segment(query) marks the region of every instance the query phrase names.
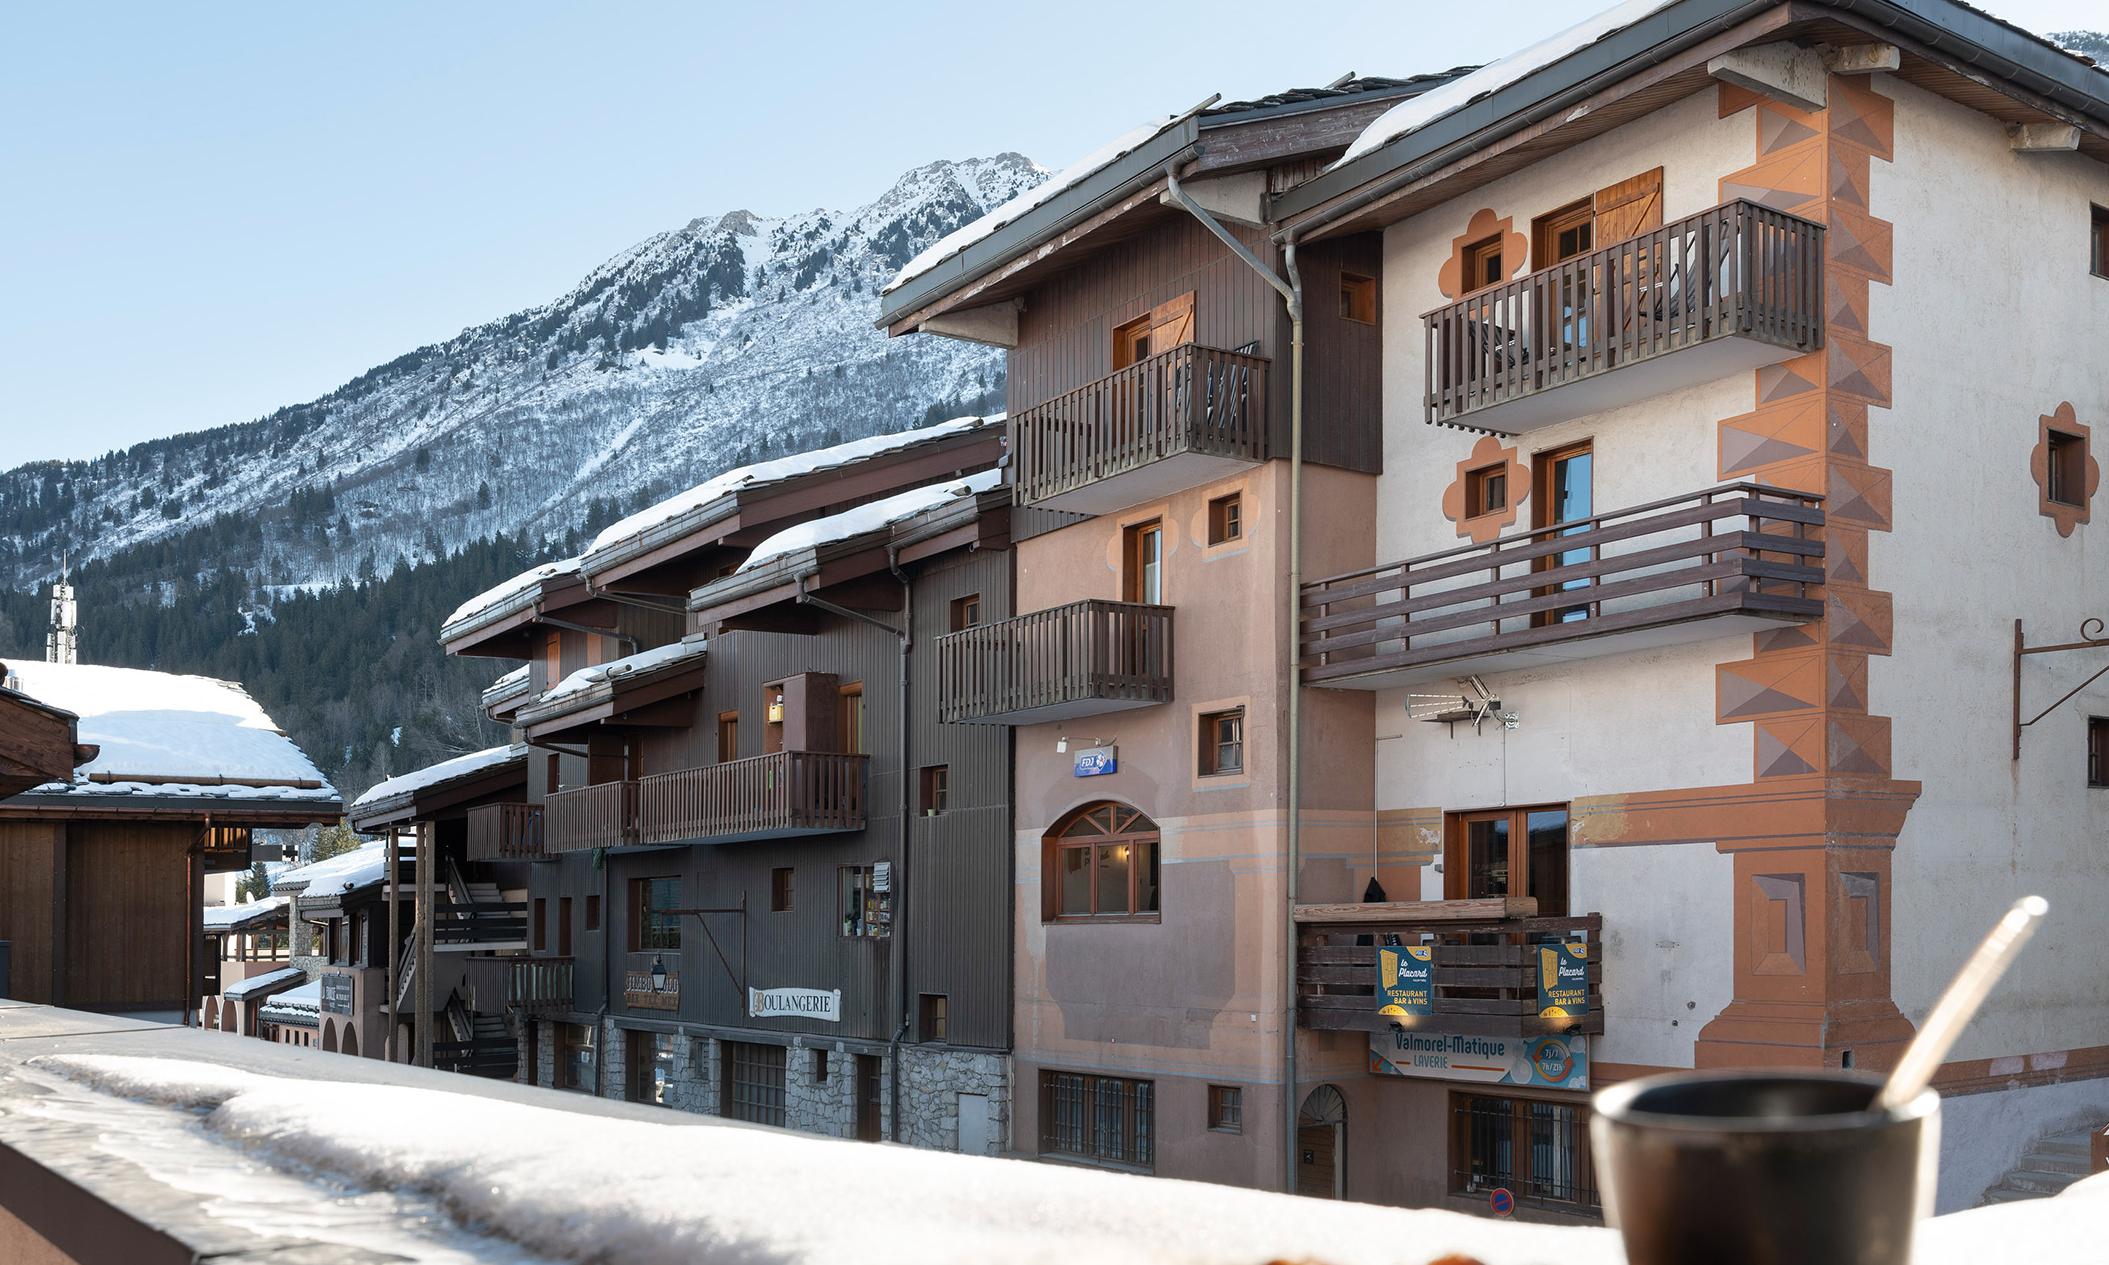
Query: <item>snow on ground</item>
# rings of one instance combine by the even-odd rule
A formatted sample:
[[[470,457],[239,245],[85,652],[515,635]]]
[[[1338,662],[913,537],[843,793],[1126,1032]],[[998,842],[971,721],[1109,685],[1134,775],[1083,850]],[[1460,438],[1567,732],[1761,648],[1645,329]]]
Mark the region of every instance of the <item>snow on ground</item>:
[[[682,641],[644,651],[602,664],[581,668],[567,675],[554,687],[541,696],[541,702],[548,703],[576,694],[602,682],[666,666],[689,658],[700,658],[706,651],[706,643]]]
[[[316,896],[345,892],[385,880],[388,840],[374,840],[332,857],[286,871],[272,877],[273,889],[300,889],[301,895]]]
[[[850,464],[937,438],[1004,423],[1004,414],[983,417],[967,416],[917,429],[875,436],[728,470],[696,486],[613,523],[598,534],[586,553],[599,553],[742,488],[762,486],[803,474]]]
[[[442,761],[380,782],[358,797],[350,807],[355,811],[364,806],[377,803],[419,789],[500,766],[525,756],[526,748],[523,743],[493,747]]]
[[[1626,0],[1569,28],[1482,67],[1462,77],[1393,106],[1364,129],[1333,167],[1344,165],[1637,22],[1668,5],[1675,0]]]
[[[54,1055],[35,1065],[115,1094],[204,1111],[205,1131],[279,1164],[295,1163],[368,1187],[431,1197],[465,1222],[493,1228],[538,1253],[579,1262],[811,1265],[937,1265],[942,1262],[1259,1264],[1276,1258],[1342,1265],[1416,1265],[1455,1251],[1490,1263],[1560,1260],[1565,1265],[1609,1265],[1618,1258],[1612,1231],[1490,1223],[1458,1214],[1310,1200],[1225,1186],[829,1139],[779,1130],[714,1124],[678,1128],[425,1089],[263,1076],[190,1061],[106,1055]]]
[[[49,783],[30,793],[145,794],[238,798],[333,799],[337,796],[319,770],[239,685],[217,679],[117,667],[10,660],[3,665],[26,695],[79,716],[78,741],[101,747],[95,759],[76,769],[73,783]],[[220,780],[242,783],[316,783],[316,787],[213,785]],[[112,785],[88,781],[91,774],[120,779]]]
[[[574,557],[540,565],[519,574],[465,601],[451,613],[442,626],[443,631],[508,602],[548,579],[578,572],[580,559]]]
[[[874,531],[958,499],[992,490],[1001,484],[1002,470],[991,469],[948,483],[914,489],[833,515],[788,528],[762,541],[738,570],[742,572],[752,570],[779,556]]]
[[[942,261],[984,239],[1021,216],[1145,144],[1185,116],[1173,115],[1134,127],[1087,154],[1048,179],[945,236],[912,258],[884,288],[888,293],[929,270]]]

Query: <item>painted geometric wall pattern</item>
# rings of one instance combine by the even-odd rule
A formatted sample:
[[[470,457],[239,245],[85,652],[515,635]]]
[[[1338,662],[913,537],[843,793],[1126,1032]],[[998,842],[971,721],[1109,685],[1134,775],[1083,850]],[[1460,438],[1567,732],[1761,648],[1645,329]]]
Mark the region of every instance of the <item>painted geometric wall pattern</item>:
[[[1773,656],[1717,665],[1717,719],[1723,723],[1752,720],[1758,717],[1822,710],[1826,701],[1826,664],[1822,654],[1812,651],[1796,656]]]

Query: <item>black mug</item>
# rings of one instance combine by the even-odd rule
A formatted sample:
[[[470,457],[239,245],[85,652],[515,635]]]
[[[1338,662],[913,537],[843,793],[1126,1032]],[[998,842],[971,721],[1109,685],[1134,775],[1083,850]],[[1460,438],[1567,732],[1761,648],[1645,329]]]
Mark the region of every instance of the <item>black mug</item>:
[[[1619,1084],[1597,1094],[1590,1128],[1606,1220],[1621,1231],[1629,1265],[1907,1265],[1915,1224],[1932,1212],[1939,1144],[1938,1096],[1928,1089],[1900,1111],[1875,1110],[1882,1078],[1848,1071],[1678,1072]]]

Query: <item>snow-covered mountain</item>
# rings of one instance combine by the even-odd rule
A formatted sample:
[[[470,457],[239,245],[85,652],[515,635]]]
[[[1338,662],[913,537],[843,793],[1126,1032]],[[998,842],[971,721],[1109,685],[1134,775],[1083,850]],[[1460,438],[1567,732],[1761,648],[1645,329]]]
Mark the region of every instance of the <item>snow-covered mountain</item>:
[[[597,511],[605,518],[735,464],[1000,405],[1001,354],[944,339],[887,340],[872,327],[880,287],[925,245],[1043,179],[1046,173],[1018,153],[917,167],[870,204],[848,212],[818,210],[774,220],[739,210],[656,235],[610,259],[557,301],[484,324],[375,368],[323,397],[250,422],[159,440],[86,462],[28,464],[0,476],[0,582],[23,587],[55,571],[62,548],[77,561],[176,536],[225,512],[210,558],[261,586],[299,586],[358,574],[370,558],[378,570],[500,532],[561,535]]]

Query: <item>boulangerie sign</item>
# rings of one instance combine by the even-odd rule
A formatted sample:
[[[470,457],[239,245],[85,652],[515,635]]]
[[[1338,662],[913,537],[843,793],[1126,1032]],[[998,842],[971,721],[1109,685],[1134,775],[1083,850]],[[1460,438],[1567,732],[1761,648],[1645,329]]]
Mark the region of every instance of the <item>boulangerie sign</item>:
[[[795,988],[750,989],[748,993],[748,1012],[751,1017],[798,1017],[834,1022],[840,1022],[841,991]]]

